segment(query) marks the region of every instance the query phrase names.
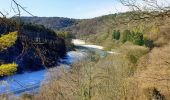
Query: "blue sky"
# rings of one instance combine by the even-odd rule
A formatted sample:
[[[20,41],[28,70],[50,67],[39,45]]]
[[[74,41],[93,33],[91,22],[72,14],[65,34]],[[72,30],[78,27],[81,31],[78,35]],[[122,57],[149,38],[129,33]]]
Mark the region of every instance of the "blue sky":
[[[113,13],[120,11],[122,12],[127,10],[126,8],[121,5],[118,1],[114,0],[15,0],[20,4],[23,6],[34,15],[36,16],[47,17],[55,17],[53,16],[62,17],[77,18],[81,19],[86,18],[91,18],[100,16]],[[0,6],[0,11],[5,12],[11,13],[7,16],[15,15],[11,12],[11,0],[0,0],[1,1]],[[29,16],[29,15],[23,12],[22,11],[22,15],[25,16]]]

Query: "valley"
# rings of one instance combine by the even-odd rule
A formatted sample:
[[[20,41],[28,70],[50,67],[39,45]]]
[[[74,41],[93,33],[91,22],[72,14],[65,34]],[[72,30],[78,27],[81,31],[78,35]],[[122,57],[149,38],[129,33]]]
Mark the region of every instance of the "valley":
[[[34,0],[25,1],[9,0],[12,1],[2,5],[0,2],[0,85],[0,100],[170,100],[170,1],[166,0],[138,0],[98,1],[97,0],[83,1],[77,0],[73,1],[57,0],[46,1]],[[1,8],[8,4],[11,4],[9,13],[5,11],[1,10]],[[30,8],[22,6],[22,4],[31,4]],[[34,15],[28,10],[30,10],[36,14]],[[116,10],[112,12],[114,7]]]

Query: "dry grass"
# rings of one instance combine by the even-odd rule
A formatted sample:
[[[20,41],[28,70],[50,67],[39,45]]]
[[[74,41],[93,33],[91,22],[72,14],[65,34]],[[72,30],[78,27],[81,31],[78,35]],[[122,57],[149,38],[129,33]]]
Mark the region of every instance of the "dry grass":
[[[115,100],[126,99],[129,88],[128,89],[129,84],[129,80],[127,79],[132,76],[134,72],[133,68],[135,64],[132,63],[126,55],[130,52],[133,52],[129,49],[138,50],[142,53],[138,53],[134,55],[138,57],[140,56],[137,54],[143,54],[142,52],[147,50],[146,48],[138,46],[134,46],[134,48],[132,44],[130,48],[126,48],[126,50],[123,46],[124,52],[123,51],[122,54],[111,56],[101,59],[97,62],[89,61],[79,61],[81,62],[75,64],[69,72],[62,68],[57,70],[53,69],[48,76],[49,82],[44,84],[39,94],[35,95],[31,100]]]
[[[155,100],[154,94],[155,95],[156,93],[153,91],[157,91],[157,97],[159,95],[163,97],[165,99],[155,99],[157,100],[162,100],[167,99],[165,100],[170,100],[170,62],[170,44],[167,45],[163,46],[164,47],[155,48],[148,54],[146,56],[142,57],[139,64],[138,63],[138,68],[136,72],[136,75],[132,78],[131,79],[131,87],[129,88],[135,88],[130,91],[129,93],[129,97],[133,97],[136,100]]]
[[[12,94],[8,95],[0,95],[0,100],[21,100]],[[26,100],[26,99],[22,99],[25,100]],[[29,99],[27,99],[27,100],[28,100]]]

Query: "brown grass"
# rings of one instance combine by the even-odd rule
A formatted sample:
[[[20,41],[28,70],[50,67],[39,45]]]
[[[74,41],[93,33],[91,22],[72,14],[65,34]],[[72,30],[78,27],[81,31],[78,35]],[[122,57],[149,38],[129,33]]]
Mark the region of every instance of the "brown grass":
[[[135,64],[132,63],[129,59],[127,55],[128,54],[134,50],[133,52],[136,50],[140,50],[134,55],[139,58],[144,51],[146,52],[147,50],[146,48],[138,46],[133,46],[132,44],[128,46],[130,47],[129,48],[121,47],[125,51],[120,54],[106,57],[106,58],[101,59],[97,62],[89,61],[81,61],[72,66],[72,68],[69,72],[62,68],[58,70],[53,69],[48,76],[49,82],[44,84],[39,94],[35,95],[32,100],[115,100],[126,99],[127,97],[128,90],[130,90],[128,87],[130,83],[129,84],[129,79],[133,74],[135,70],[132,70]]]
[[[129,92],[130,93],[129,96],[131,96],[137,100],[155,100],[154,93],[153,91],[157,91],[158,94],[156,95],[160,95],[165,98],[163,99],[156,99],[158,100],[162,100],[167,99],[165,100],[170,100],[170,63],[170,44],[169,44],[159,48],[154,48],[150,53],[145,56],[141,58],[139,65],[138,63],[138,68],[135,75],[131,80],[132,83],[130,84],[132,88],[134,88],[135,89]]]

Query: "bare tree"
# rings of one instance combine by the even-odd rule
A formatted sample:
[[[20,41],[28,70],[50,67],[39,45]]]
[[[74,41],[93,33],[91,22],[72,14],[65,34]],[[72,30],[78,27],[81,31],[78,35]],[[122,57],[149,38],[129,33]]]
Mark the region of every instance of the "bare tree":
[[[141,19],[145,20],[150,19],[148,20],[153,19],[160,17],[158,18],[170,17],[170,1],[164,0],[119,0],[121,3],[122,4],[127,7],[131,10],[129,13],[129,20],[128,20],[129,22],[133,20],[141,20]]]

